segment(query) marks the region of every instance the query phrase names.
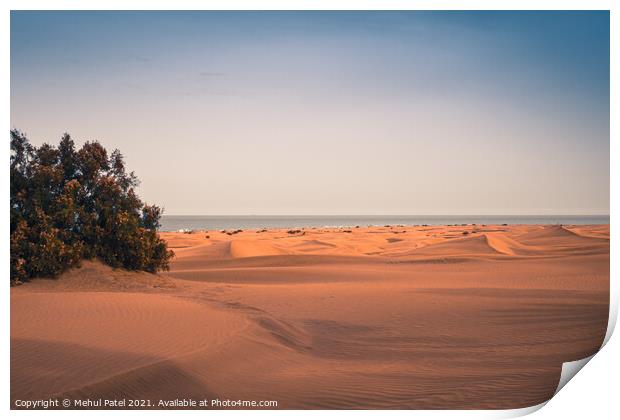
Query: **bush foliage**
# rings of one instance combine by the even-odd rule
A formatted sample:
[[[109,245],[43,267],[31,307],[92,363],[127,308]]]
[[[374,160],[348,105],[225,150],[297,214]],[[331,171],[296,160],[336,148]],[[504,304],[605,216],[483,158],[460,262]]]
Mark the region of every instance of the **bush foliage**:
[[[10,183],[10,256],[11,284],[16,284],[37,276],[56,276],[68,268],[77,265],[82,258],[98,258],[113,267],[154,272],[167,269],[173,255],[157,232],[162,211],[159,207],[144,204],[134,192],[138,182],[133,172],[127,174],[122,154],[116,149],[109,155],[99,142],[87,142],[77,151],[70,136],[65,134],[57,147],[46,144],[35,148],[20,131],[11,130]]]

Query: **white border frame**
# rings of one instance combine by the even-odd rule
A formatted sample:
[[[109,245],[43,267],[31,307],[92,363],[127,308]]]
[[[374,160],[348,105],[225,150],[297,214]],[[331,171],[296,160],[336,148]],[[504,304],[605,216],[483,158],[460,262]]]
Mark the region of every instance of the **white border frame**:
[[[181,0],[170,1],[160,0],[92,0],[88,1],[66,0],[47,1],[43,0],[2,1],[0,20],[0,53],[3,63],[0,69],[2,77],[2,114],[6,119],[6,129],[10,127],[10,10],[386,10],[610,10],[610,89],[610,125],[610,215],[612,220],[618,209],[618,181],[619,169],[611,163],[618,162],[619,145],[618,108],[620,94],[618,80],[619,70],[618,59],[620,35],[619,3],[614,1],[598,0],[585,1],[581,0],[470,0],[386,0],[382,1],[364,0],[353,1],[341,0],[266,0],[262,1],[242,0],[223,0],[203,1]],[[548,403],[548,407],[534,414],[538,418],[581,418],[585,416],[608,417],[608,413],[617,412],[616,377],[620,372],[620,363],[615,356],[620,347],[616,339],[611,341],[573,381]],[[99,411],[88,411],[88,418],[104,418],[110,414],[117,416],[147,415],[159,418],[183,416],[201,418],[206,415],[221,418],[251,417],[269,419],[274,417],[283,418],[293,415],[297,418],[323,417],[332,418],[353,414],[361,418],[480,418],[514,417],[538,410],[543,404],[532,409],[485,411],[425,411],[359,411],[349,412],[325,410],[309,411],[211,411],[207,414],[203,411],[115,411],[111,413]],[[3,376],[0,381],[0,399],[3,411],[9,411],[9,416],[17,418],[37,418],[44,415],[53,418],[82,417],[86,413],[78,411],[10,411],[10,358],[10,332],[9,313],[10,295],[7,286],[2,296],[2,320],[0,329]],[[610,339],[618,315],[618,295],[620,276],[619,267],[618,227],[611,223],[611,265],[610,270],[611,292],[610,318],[606,342]],[[9,276],[9,234],[8,230],[9,204],[0,207],[1,216],[5,221],[1,232],[6,284]],[[6,169],[1,176],[2,195],[8,202],[9,174]]]

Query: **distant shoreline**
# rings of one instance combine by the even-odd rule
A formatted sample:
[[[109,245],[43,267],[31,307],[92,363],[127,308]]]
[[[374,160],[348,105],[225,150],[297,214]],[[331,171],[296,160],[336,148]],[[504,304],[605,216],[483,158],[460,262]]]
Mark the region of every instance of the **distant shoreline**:
[[[330,216],[326,215],[312,216],[253,215],[243,216],[184,216],[164,215],[161,220],[160,232],[174,232],[182,230],[225,230],[248,229],[290,229],[313,228],[353,228],[357,226],[364,227],[400,226],[411,227],[426,225],[430,226],[469,225],[555,225],[559,224],[570,225],[605,225],[610,224],[610,217],[606,215],[523,215],[445,216],[385,216],[381,215],[371,216]]]

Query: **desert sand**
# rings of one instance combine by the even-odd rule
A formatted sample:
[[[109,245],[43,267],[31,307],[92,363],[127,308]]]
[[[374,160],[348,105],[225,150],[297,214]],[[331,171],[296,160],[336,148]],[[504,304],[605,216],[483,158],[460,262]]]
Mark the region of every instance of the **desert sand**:
[[[562,363],[590,356],[600,348],[607,327],[609,296],[609,225],[585,226],[401,226],[350,228],[308,228],[297,231],[278,230],[230,232],[162,233],[176,254],[170,272],[155,275],[114,270],[91,260],[55,279],[38,279],[11,289],[11,399],[73,398],[121,398],[167,400],[178,398],[249,400],[276,400],[279,408],[308,409],[424,409],[519,408],[538,404],[552,397],[559,380]]]

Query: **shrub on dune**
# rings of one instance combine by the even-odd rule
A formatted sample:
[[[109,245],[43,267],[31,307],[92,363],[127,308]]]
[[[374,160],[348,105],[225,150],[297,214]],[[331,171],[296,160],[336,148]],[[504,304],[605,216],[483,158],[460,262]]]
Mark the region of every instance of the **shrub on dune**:
[[[173,254],[157,233],[162,210],[158,207],[144,204],[134,192],[138,182],[133,172],[127,174],[122,154],[117,149],[109,155],[99,142],[87,142],[77,151],[70,136],[65,134],[57,148],[46,143],[37,148],[32,146],[22,132],[11,130],[10,182],[10,207],[11,285],[39,276],[56,276],[85,258],[98,258],[111,266],[153,272],[168,269]]]

